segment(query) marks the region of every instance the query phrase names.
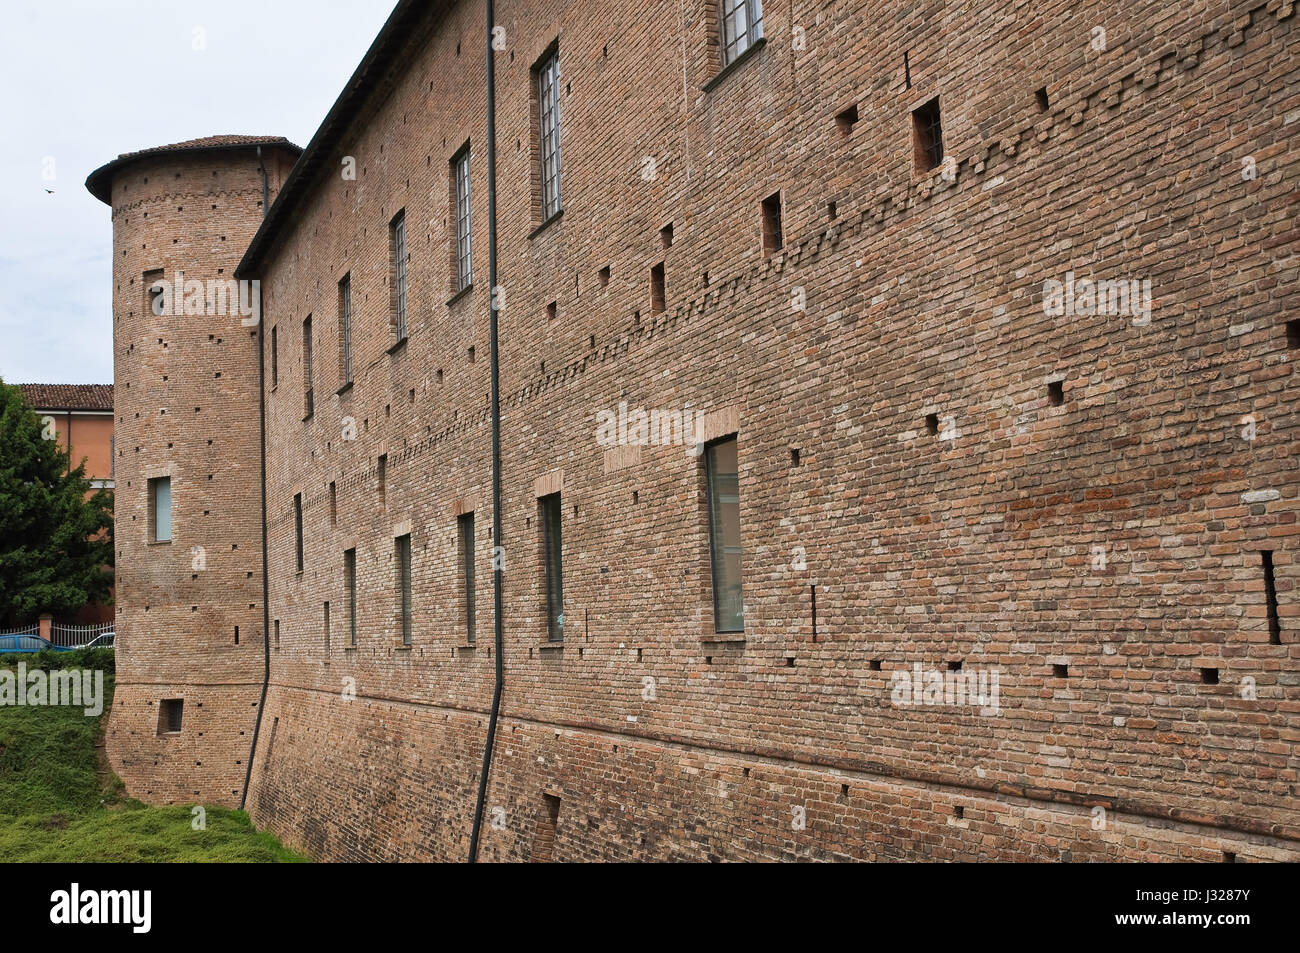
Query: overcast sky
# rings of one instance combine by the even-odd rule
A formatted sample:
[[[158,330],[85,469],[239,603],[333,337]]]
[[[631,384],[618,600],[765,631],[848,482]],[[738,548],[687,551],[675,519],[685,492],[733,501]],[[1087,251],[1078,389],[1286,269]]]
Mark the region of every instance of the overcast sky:
[[[7,3],[0,38],[0,130],[0,377],[10,383],[111,383],[111,211],[85,191],[84,180],[93,169],[125,152],[213,134],[282,135],[304,147],[392,9],[396,0],[48,0]],[[54,179],[45,179],[52,158]]]

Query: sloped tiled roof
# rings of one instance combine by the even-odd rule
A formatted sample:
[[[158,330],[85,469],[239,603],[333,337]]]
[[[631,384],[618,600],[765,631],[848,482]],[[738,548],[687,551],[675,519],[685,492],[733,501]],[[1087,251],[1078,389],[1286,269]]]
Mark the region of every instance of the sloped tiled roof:
[[[261,145],[278,146],[301,154],[301,148],[283,136],[225,135],[213,135],[121,154],[115,159],[92,172],[85,183],[88,190],[97,198],[110,205],[110,190],[113,177],[120,168],[138,159],[159,154],[195,152],[255,147]]]
[[[88,410],[113,411],[113,384],[18,384],[25,400],[30,407],[39,410],[83,411]]]

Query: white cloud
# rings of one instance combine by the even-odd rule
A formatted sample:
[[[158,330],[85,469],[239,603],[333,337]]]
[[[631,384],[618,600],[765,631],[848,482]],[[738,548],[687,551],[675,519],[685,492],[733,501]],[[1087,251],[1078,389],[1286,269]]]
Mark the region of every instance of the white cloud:
[[[6,7],[0,38],[0,87],[5,90],[5,148],[0,151],[0,377],[10,382],[99,383],[112,381],[111,224],[109,209],[84,190],[86,175],[121,153],[213,134],[283,135],[304,147],[392,9],[393,0],[135,0],[58,0]],[[55,158],[55,180],[42,178],[43,159]],[[203,28],[205,49],[194,50],[194,28]]]

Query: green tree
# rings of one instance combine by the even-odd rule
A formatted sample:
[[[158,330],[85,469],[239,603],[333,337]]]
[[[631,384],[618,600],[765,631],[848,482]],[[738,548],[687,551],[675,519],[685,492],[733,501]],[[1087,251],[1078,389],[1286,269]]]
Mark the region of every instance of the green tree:
[[[20,389],[0,382],[0,628],[31,624],[44,612],[67,619],[91,601],[105,601],[112,585],[113,539],[112,493],[103,489],[92,493],[82,464],[71,469],[69,457],[56,440],[44,439],[41,421],[25,404]]]

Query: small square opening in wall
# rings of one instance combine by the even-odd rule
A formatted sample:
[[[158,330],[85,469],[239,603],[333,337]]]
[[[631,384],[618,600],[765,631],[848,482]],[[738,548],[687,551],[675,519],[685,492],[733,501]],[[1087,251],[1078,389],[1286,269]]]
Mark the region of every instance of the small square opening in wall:
[[[950,660],[947,664],[948,671],[961,671],[963,664],[961,660]]]
[[[674,232],[674,228],[672,223],[668,223],[660,229],[660,233],[661,244],[664,249],[670,248],[673,244]]]
[[[1046,112],[1049,107],[1049,99],[1046,87],[1042,87],[1036,91],[1035,96],[1036,103],[1040,112]]]
[[[836,126],[838,130],[842,135],[847,136],[859,119],[859,109],[857,104],[855,103],[837,113],[835,117]]]
[[[944,154],[939,99],[936,97],[913,111],[914,164],[917,172],[927,172],[936,168],[943,162]]]
[[[777,192],[762,200],[761,208],[762,251],[766,255],[771,255],[781,250],[783,246],[783,233],[781,199],[781,192]]]
[[[1203,684],[1211,685],[1215,685],[1219,684],[1219,669],[1215,668],[1201,668],[1201,680]]]
[[[607,265],[600,269],[598,277],[600,287],[605,288],[608,286],[611,275],[611,266]]]
[[[164,699],[160,701],[158,735],[181,733],[183,717],[183,699]]]
[[[1048,400],[1050,405],[1055,406],[1061,406],[1064,402],[1064,398],[1063,381],[1052,381],[1048,383]]]
[[[791,467],[799,467],[801,463],[801,453],[799,448],[792,448],[790,452],[791,456]]]
[[[1068,664],[1052,664],[1053,677],[1061,679],[1069,678]]]
[[[546,307],[547,318],[548,322],[556,319],[558,315],[558,301],[551,301]]]
[[[931,435],[937,435],[939,431],[939,418],[937,413],[931,413],[926,415],[925,422],[926,432]]]
[[[1286,326],[1287,342],[1289,348],[1295,349],[1300,348],[1300,319],[1294,319],[1287,322]]]

